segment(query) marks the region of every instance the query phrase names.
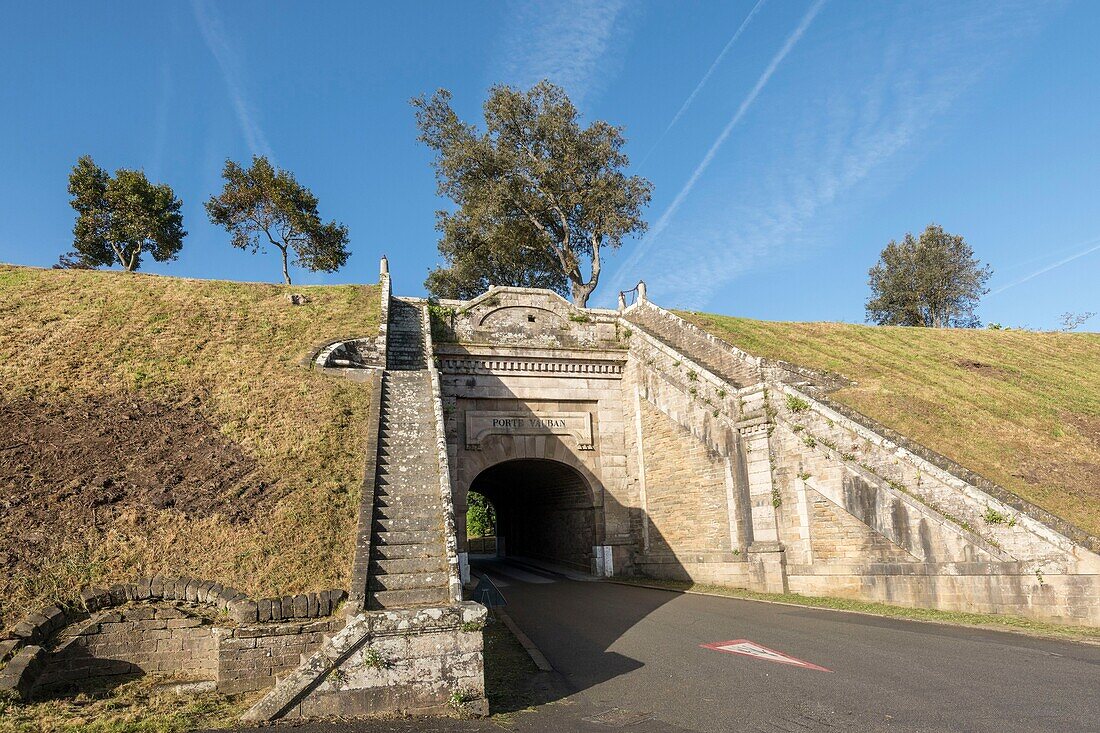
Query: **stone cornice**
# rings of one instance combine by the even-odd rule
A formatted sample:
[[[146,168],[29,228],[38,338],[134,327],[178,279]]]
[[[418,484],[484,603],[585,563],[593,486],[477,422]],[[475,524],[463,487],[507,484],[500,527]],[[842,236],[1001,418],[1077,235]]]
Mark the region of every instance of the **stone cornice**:
[[[559,376],[570,376],[594,378],[619,379],[623,372],[623,364],[610,362],[588,362],[497,357],[463,357],[439,356],[440,371],[445,374],[498,374],[507,373],[552,374]]]

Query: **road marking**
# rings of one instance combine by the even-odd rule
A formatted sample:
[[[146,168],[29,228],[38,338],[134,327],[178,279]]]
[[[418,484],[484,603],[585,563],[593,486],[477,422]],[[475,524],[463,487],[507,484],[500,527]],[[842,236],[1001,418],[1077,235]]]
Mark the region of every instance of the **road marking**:
[[[831,670],[768,648],[746,639],[733,640],[700,645],[701,647],[727,653],[752,657],[769,661],[818,671],[831,672]]]
[[[554,579],[521,570],[513,567],[498,566],[491,569],[491,573],[503,575],[514,580],[526,583],[537,584],[548,584],[556,582]]]

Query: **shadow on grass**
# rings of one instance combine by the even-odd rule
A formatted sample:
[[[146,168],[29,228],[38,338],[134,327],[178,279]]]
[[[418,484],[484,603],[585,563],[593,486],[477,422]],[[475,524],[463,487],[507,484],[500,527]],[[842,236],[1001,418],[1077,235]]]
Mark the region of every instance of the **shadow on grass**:
[[[539,671],[525,650],[500,619],[491,614],[484,630],[485,677],[486,691],[491,716],[504,715],[532,709],[540,705],[560,699],[569,693],[557,673]]]

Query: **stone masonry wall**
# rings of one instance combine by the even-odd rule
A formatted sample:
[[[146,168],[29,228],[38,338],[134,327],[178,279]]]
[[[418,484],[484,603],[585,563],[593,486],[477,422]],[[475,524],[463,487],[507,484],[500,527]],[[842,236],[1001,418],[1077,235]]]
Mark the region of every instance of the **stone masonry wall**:
[[[645,576],[709,583],[747,585],[749,571],[745,550],[752,533],[742,446],[736,427],[742,413],[742,402],[738,390],[663,342],[634,327],[629,334],[630,356],[622,383],[628,455],[638,506],[634,531],[641,541],[633,559],[632,571]]]
[[[44,609],[17,624],[0,643],[0,693],[13,692],[23,698],[39,687],[78,684],[94,678],[136,674],[166,674],[216,682],[220,692],[233,693],[262,689],[274,684],[275,676],[299,665],[302,655],[311,653],[322,644],[326,634],[338,632],[346,621],[336,612],[346,593],[338,590],[254,601],[235,590],[214,583],[186,578],[156,577],[103,589],[89,588],[82,592],[82,604]]]
[[[689,555],[695,552],[733,551],[739,549],[731,545],[729,516],[725,493],[725,467],[723,458],[692,437],[688,430],[676,424],[647,401],[642,401],[641,406],[650,545],[650,552],[667,552],[677,555]]]
[[[345,621],[339,617],[296,623],[258,624],[246,625],[230,630],[221,629],[216,652],[218,691],[227,694],[247,692],[268,688],[274,684],[275,677],[298,667],[304,655],[310,654],[320,648],[327,634],[335,633],[343,627]]]
[[[212,618],[200,614],[196,606],[158,603],[152,604],[137,603],[96,613],[88,620],[71,627],[63,634],[44,671],[37,680],[37,687],[42,688],[81,682],[90,678],[120,675],[159,673],[170,673],[200,680],[216,680],[218,669],[218,640]]]

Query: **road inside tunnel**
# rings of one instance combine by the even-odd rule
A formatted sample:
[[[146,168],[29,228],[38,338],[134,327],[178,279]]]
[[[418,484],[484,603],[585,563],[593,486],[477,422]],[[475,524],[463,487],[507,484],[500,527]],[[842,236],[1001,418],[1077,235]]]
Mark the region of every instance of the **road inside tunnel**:
[[[588,482],[572,467],[556,461],[541,459],[515,459],[496,464],[482,471],[471,484],[470,491],[480,493],[490,501],[495,509],[498,553],[504,556],[519,556],[541,560],[584,572],[592,572],[595,547],[600,544],[599,530],[601,523],[595,494]]]

